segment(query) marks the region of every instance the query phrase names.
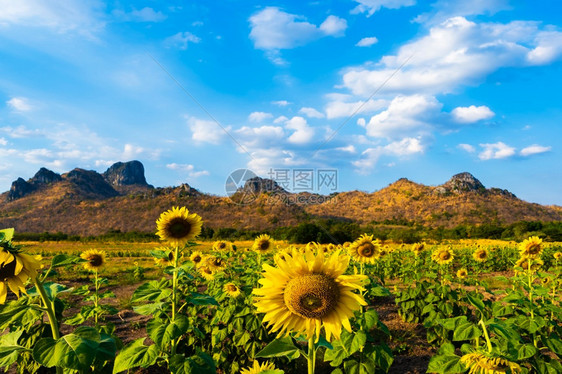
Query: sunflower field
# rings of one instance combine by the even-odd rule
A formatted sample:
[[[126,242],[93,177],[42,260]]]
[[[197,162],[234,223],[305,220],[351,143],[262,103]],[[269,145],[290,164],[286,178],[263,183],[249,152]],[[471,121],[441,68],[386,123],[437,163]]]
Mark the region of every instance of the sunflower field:
[[[48,251],[47,247],[19,245],[13,241],[14,229],[0,230],[0,366],[10,373],[188,373],[255,374],[328,373],[339,374],[408,372],[489,374],[512,373],[562,374],[562,318],[561,295],[562,245],[531,237],[520,243],[459,241],[435,244],[421,242],[411,245],[384,243],[365,233],[351,243],[322,245],[313,242],[299,246],[279,242],[264,234],[245,244],[219,240],[211,244],[195,242],[202,228],[202,218],[181,206],[162,213],[156,223],[156,232],[162,242],[124,250],[93,248],[78,251]],[[406,362],[397,360],[416,348],[399,329],[389,328],[383,320],[389,302],[404,325],[415,327],[429,356],[422,370],[409,370]],[[121,322],[132,315],[135,319],[124,333]]]

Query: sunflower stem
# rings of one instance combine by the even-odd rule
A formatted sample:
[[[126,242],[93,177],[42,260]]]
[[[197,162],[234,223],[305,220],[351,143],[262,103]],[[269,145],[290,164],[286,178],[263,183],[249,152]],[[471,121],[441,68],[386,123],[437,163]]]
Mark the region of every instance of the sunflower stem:
[[[177,268],[178,266],[179,248],[180,247],[176,246],[174,252],[174,267],[172,283],[172,317],[171,319],[173,324],[175,322],[176,310],[177,297],[176,292],[177,294],[178,276],[178,270]],[[174,339],[171,342],[171,352],[173,356],[176,353],[177,343]]]
[[[488,351],[490,354],[492,351],[492,346],[487,330],[485,323],[483,319],[479,319],[481,320],[477,323],[480,324],[482,326],[483,332],[485,338]]]
[[[53,338],[54,340],[58,341],[60,338],[60,334],[59,327],[54,308],[54,305],[48,297],[44,288],[43,283],[39,279],[39,277],[35,277],[34,281],[36,288],[40,295],[44,305],[45,305],[45,310],[47,314],[49,321]],[[56,374],[63,374],[63,368],[56,366]]]
[[[533,292],[532,283],[533,283],[531,267],[532,263],[532,259],[530,257],[528,260],[528,281],[529,293],[530,311],[530,315],[531,319],[534,319],[534,312],[532,308],[533,298]]]
[[[98,316],[99,296],[99,292],[98,294],[99,288],[99,284],[98,273],[95,269],[94,274],[95,291],[94,298],[94,319],[96,327],[98,326]]]
[[[307,357],[308,363],[308,374],[314,374],[315,370],[316,352],[315,338],[314,335],[309,338],[308,343],[308,353]]]

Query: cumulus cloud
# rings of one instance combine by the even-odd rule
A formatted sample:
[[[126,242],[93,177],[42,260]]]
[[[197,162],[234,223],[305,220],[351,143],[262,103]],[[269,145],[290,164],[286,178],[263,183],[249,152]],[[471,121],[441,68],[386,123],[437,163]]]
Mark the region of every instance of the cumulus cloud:
[[[273,116],[271,113],[261,112],[252,112],[248,117],[249,121],[254,122],[261,122],[267,119],[273,118]]]
[[[29,111],[33,109],[27,98],[23,97],[14,97],[9,100],[6,103],[11,109],[17,112],[25,112]]]
[[[341,37],[347,27],[347,22],[343,19],[333,16],[328,16],[324,22],[319,27],[311,23],[307,22],[303,16],[287,13],[277,7],[268,7],[256,13],[249,18],[251,28],[250,37],[254,43],[255,48],[265,50],[272,50],[289,49],[304,45],[314,40],[327,36]]]
[[[324,114],[313,108],[309,107],[304,107],[299,110],[299,114],[303,114],[310,118],[324,118]]]
[[[367,13],[367,17],[372,15],[383,7],[389,9],[398,9],[402,7],[406,7],[411,6],[416,4],[416,0],[353,0],[357,3],[359,3],[352,11],[352,13]]]
[[[200,43],[201,39],[195,35],[190,32],[180,32],[165,39],[164,44],[167,48],[173,47],[177,48],[181,50],[186,50],[191,42],[195,44]]]
[[[208,120],[204,120],[193,117],[188,119],[188,125],[192,133],[192,139],[197,142],[204,143],[219,144],[222,139],[225,135],[225,131],[216,123],[213,121]],[[227,132],[231,128],[227,127]]]
[[[285,133],[282,127],[278,126],[265,126],[253,127],[245,126],[235,131],[236,136],[244,147],[249,149],[274,147],[279,145],[283,140]]]
[[[330,119],[345,117],[349,117],[355,114],[369,113],[378,111],[386,107],[389,102],[383,99],[370,99],[366,101],[362,101],[348,102],[340,100],[336,100],[328,102],[325,107],[326,117]]]
[[[469,144],[466,144],[462,143],[457,146],[458,148],[463,150],[469,153],[474,153],[475,151],[475,147]]]
[[[285,127],[289,130],[295,130],[292,135],[289,135],[288,142],[295,144],[306,144],[310,142],[314,137],[315,132],[313,128],[308,125],[306,119],[300,116],[296,116],[285,122]]]
[[[356,167],[358,172],[362,174],[366,174],[372,170],[377,164],[379,160],[382,156],[388,156],[405,157],[417,154],[421,154],[425,152],[426,147],[420,138],[412,138],[408,137],[397,141],[391,142],[383,146],[379,146],[366,149],[362,154],[360,159],[352,162],[352,164]]]
[[[486,106],[476,106],[472,105],[468,107],[458,107],[454,109],[451,113],[455,121],[459,123],[473,123],[482,120],[491,118],[496,114]]]
[[[8,142],[4,137],[0,137],[0,144],[1,146],[5,146],[9,143]]]
[[[542,146],[537,144],[533,144],[533,145],[523,148],[519,153],[520,155],[525,157],[538,154],[545,153],[550,151],[552,147],[548,146]]]
[[[103,15],[104,4],[94,0],[61,0],[56,2],[52,2],[40,0],[20,0],[16,1],[8,0],[0,0],[0,25],[13,25],[29,27],[40,27],[50,29],[60,33],[73,32],[90,35],[104,27]]]
[[[379,138],[396,139],[404,138],[406,136],[420,136],[428,134],[434,127],[433,121],[439,116],[442,105],[433,96],[417,95],[409,96],[398,96],[393,99],[387,109],[378,114],[374,115],[369,122],[365,124],[368,136]]]
[[[185,173],[187,173],[189,177],[194,178],[211,174],[206,170],[196,171],[194,165],[190,164],[183,164],[171,163],[166,165],[166,169],[167,168],[171,170],[179,171]]]
[[[358,41],[355,45],[359,47],[368,47],[373,45],[377,43],[378,41],[379,40],[375,37],[364,37],[366,38],[362,38],[359,42]]]
[[[552,61],[562,55],[561,33],[552,31],[547,35],[538,28],[539,24],[535,22],[515,21],[506,24],[496,23],[474,23],[462,17],[454,17],[430,28],[427,35],[403,45],[396,55],[384,56],[372,66],[349,68],[343,75],[343,85],[357,95],[369,96],[378,88],[380,94],[396,94],[419,93],[435,94],[450,93],[462,86],[478,84],[486,75],[502,67],[537,65]],[[408,60],[402,69],[397,69]]]
[[[487,14],[490,15],[497,13],[498,11],[510,9],[509,0],[481,0],[461,1],[439,0],[432,4],[433,9],[429,12],[421,14],[415,18],[416,22],[427,24],[434,24],[439,23],[449,18],[456,16],[467,16]]]
[[[271,103],[278,106],[284,107],[290,105],[288,104],[292,104],[289,101],[285,100],[280,100],[276,101],[272,101]]]
[[[482,160],[499,159],[503,159],[511,157],[515,155],[516,151],[514,147],[509,146],[502,142],[495,143],[491,143],[479,144],[484,150],[477,156]]]

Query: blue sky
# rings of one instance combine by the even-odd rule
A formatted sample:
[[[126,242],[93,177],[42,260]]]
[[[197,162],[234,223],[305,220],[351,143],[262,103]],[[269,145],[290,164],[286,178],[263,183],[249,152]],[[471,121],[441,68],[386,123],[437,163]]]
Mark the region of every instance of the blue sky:
[[[104,172],[113,162],[137,159],[144,163],[147,181],[156,186],[172,186],[187,183],[205,192],[224,195],[226,178],[235,169],[248,168],[265,177],[272,170],[338,169],[338,190],[376,191],[402,177],[430,185],[441,184],[458,172],[470,171],[488,187],[506,188],[526,201],[562,205],[561,131],[562,41],[561,5],[556,1],[477,0],[473,1],[360,0],[299,2],[212,1],[116,1],[64,0],[54,2],[35,0],[0,0],[0,191],[6,191],[17,177],[30,178],[41,166],[62,173],[78,167]]]

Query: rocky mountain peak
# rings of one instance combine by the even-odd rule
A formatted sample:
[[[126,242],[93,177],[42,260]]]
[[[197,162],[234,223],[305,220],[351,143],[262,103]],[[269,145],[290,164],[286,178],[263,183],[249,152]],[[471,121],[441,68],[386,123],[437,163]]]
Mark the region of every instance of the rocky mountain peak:
[[[143,164],[138,161],[135,160],[127,162],[117,162],[107,169],[102,175],[107,182],[113,186],[120,186],[137,185],[148,186],[145,177]]]
[[[258,177],[254,177],[246,181],[242,190],[247,193],[256,194],[268,192],[286,192],[275,180],[271,179],[267,179]]]
[[[437,187],[436,189],[438,193],[451,193],[449,192],[457,193],[468,192],[472,191],[481,192],[486,190],[485,186],[476,178],[471,174],[467,172],[462,172],[451,177],[451,179],[442,185]]]
[[[36,185],[39,184],[48,184],[62,180],[62,176],[50,170],[43,167],[39,169],[39,171],[28,181],[31,183]]]
[[[71,171],[62,175],[62,178],[72,183],[81,196],[92,199],[113,197],[118,195],[118,193],[100,174],[95,171],[89,170],[85,170],[80,168],[76,168]]]

